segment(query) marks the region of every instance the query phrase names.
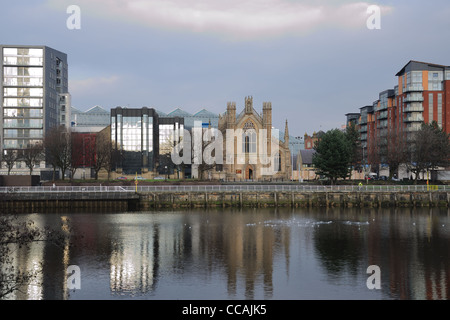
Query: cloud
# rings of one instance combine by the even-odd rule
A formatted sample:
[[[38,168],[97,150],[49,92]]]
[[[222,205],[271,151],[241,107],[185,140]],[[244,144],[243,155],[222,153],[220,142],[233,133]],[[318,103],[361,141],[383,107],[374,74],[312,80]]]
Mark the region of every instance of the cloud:
[[[117,92],[118,88],[120,88],[120,77],[116,75],[105,77],[92,77],[81,79],[74,80],[72,79],[69,80],[69,91],[72,96],[72,101],[74,105],[78,104],[80,99],[89,99],[93,101],[105,100],[105,98],[110,96]]]
[[[92,14],[110,19],[126,21],[148,27],[204,33],[211,33],[236,40],[258,38],[288,34],[306,34],[325,26],[336,28],[365,28],[368,15],[366,10],[371,4],[366,2],[346,1],[335,1],[331,2],[317,1],[267,0],[113,0],[78,0],[78,4],[81,10],[81,14]],[[68,6],[70,1],[48,0],[49,4],[54,7]],[[382,6],[381,10],[385,14],[393,10],[388,6]]]

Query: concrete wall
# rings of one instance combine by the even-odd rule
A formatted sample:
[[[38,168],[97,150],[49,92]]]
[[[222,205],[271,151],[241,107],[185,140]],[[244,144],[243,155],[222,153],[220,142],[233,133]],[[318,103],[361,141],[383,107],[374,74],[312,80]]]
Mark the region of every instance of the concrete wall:
[[[295,207],[404,207],[443,206],[448,207],[450,203],[450,193],[434,191],[432,192],[293,192],[289,191],[285,192],[262,192],[253,191],[249,192],[191,192],[169,193],[140,193],[139,210],[147,210],[161,208],[224,207],[278,207],[282,206]]]
[[[109,192],[84,194],[78,193],[64,193],[32,194],[6,193],[0,195],[0,213],[33,212],[45,212],[61,210],[66,212],[82,210],[94,213],[98,212],[141,211],[164,208],[229,207],[339,207],[347,208],[356,207],[450,207],[450,193],[437,191],[421,192],[352,192],[348,191],[336,192],[298,192],[294,191],[276,192],[249,191],[243,192],[198,192],[160,192],[156,193],[148,192],[136,194],[114,194]]]

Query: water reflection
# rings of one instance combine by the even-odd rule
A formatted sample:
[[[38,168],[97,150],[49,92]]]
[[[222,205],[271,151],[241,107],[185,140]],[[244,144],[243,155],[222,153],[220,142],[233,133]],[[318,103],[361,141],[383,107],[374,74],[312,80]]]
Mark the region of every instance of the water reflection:
[[[25,252],[19,250],[15,259],[19,271],[41,266],[43,271],[33,284],[9,298],[18,299],[246,299],[450,299],[450,260],[448,247],[450,236],[450,218],[448,209],[338,209],[234,210],[96,214],[36,214],[27,216],[41,225],[69,225],[77,235],[84,235],[73,247],[56,248],[48,245],[36,244]],[[69,264],[79,265],[82,273],[81,290],[68,291],[66,270]],[[381,270],[382,290],[369,290],[366,286],[367,275],[366,270],[369,265],[378,265]]]

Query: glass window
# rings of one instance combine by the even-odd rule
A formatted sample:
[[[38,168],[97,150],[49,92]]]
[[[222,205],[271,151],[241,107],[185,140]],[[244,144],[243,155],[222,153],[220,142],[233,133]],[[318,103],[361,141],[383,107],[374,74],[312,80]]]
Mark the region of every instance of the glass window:
[[[442,71],[437,71],[439,72],[429,72],[429,90],[432,91],[441,91],[442,89],[442,85],[443,77],[444,75]]]
[[[159,125],[159,146],[160,150],[159,153],[162,154],[166,154],[171,153],[173,147],[174,131],[174,125],[172,124],[161,124],[163,125]]]
[[[437,108],[437,112],[438,120],[437,120],[439,127],[443,128],[442,127],[442,94],[438,94]]]
[[[43,126],[43,120],[41,119],[10,119],[6,118],[8,119],[4,119],[4,127],[7,128],[42,128]]]
[[[281,158],[280,153],[276,153],[274,159],[274,171],[277,172],[281,172]]]
[[[429,123],[430,123],[434,120],[433,117],[433,110],[434,106],[433,95],[431,92],[429,95]]]

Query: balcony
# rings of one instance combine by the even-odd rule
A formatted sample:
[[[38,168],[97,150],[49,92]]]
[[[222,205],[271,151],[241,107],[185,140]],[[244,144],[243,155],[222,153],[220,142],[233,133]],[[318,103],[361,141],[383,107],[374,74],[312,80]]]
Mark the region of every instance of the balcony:
[[[405,128],[405,131],[408,132],[416,132],[421,129],[419,128],[421,127],[414,126],[409,127]]]
[[[403,110],[405,113],[414,112],[423,112],[424,110],[423,106],[408,106]]]
[[[424,100],[423,96],[409,95],[404,99],[405,104],[406,103],[411,102],[423,102]]]
[[[424,120],[423,116],[421,115],[413,115],[405,117],[403,121],[406,122],[423,122]]]
[[[407,92],[423,92],[424,90],[423,86],[421,85],[408,85],[404,90],[405,94]]]
[[[382,112],[380,112],[377,117],[378,120],[387,119],[388,117],[388,112],[386,111]]]

